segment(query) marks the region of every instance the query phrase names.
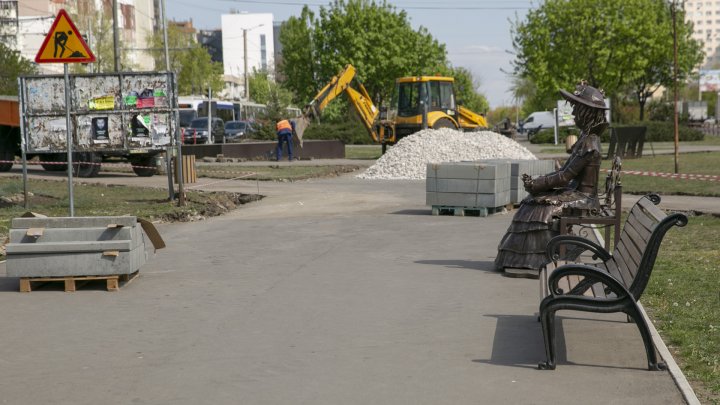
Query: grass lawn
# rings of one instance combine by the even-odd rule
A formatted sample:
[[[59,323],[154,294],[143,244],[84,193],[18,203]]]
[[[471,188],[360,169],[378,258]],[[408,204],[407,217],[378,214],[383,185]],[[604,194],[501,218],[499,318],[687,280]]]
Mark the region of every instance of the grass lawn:
[[[670,230],[662,244],[655,267],[647,289],[641,300],[648,311],[665,342],[671,350],[702,403],[720,404],[720,277],[718,273],[720,260],[720,218],[709,216],[690,217],[689,225],[683,228],[674,228]]]
[[[623,173],[621,179],[623,187],[623,192],[634,194],[645,194],[651,192],[656,192],[660,194],[670,194],[720,197],[720,181],[662,178],[627,173]],[[720,176],[720,152],[683,153],[679,157],[680,174],[696,174]],[[645,156],[640,159],[627,159],[623,161],[623,172],[635,171],[665,173],[674,173],[674,155],[657,155],[653,157]],[[603,160],[602,169],[608,169],[612,163],[608,160]]]
[[[381,145],[345,145],[345,155],[347,159],[379,159],[382,155],[382,150]]]

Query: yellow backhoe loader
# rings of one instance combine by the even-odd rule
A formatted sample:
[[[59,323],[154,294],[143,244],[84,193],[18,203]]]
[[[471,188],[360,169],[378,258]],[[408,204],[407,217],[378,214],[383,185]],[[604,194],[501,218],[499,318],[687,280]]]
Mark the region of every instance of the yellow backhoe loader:
[[[453,77],[431,76],[404,77],[396,80],[396,84],[389,108],[381,114],[380,110],[374,105],[365,87],[356,79],[356,70],[352,65],[348,65],[323,88],[304,109],[303,116],[296,120],[296,131],[299,141],[302,142],[302,135],[313,118],[319,118],[325,107],[334,99],[345,92],[371,137],[377,143],[382,144],[384,153],[386,145],[394,144],[403,137],[425,128],[451,128],[469,131],[487,128],[487,122],[483,116],[456,104]]]

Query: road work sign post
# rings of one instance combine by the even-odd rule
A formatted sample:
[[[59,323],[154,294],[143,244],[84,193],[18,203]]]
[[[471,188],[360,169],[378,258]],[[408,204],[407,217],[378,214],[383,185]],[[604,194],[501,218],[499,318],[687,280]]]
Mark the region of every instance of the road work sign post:
[[[74,217],[73,174],[72,147],[72,132],[70,112],[71,99],[68,67],[68,63],[87,63],[95,61],[95,57],[65,10],[61,8],[35,58],[35,63],[64,63],[64,84],[66,116],[67,163],[69,202],[69,216]]]

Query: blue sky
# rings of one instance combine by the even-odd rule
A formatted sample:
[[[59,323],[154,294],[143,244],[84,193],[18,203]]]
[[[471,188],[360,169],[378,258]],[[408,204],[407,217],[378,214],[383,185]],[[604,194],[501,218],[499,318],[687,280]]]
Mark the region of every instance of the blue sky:
[[[479,90],[486,95],[492,108],[502,105],[511,105],[514,101],[509,91],[510,83],[509,79],[503,71],[510,71],[512,58],[511,25],[510,21],[515,21],[516,17],[522,20],[527,12],[533,5],[532,0],[450,0],[442,1],[420,0],[396,0],[388,1],[398,9],[403,9],[408,13],[412,26],[416,29],[421,26],[426,27],[435,38],[446,45],[450,62],[455,66],[461,66],[470,69],[480,84]],[[313,0],[302,2],[298,0],[258,0],[246,1],[224,0],[166,0],[168,19],[183,20],[192,18],[195,28],[210,29],[220,27],[220,15],[234,10],[254,13],[267,12],[273,13],[275,21],[282,21],[299,14],[304,4],[308,4],[315,11],[322,5],[329,5],[329,0]]]

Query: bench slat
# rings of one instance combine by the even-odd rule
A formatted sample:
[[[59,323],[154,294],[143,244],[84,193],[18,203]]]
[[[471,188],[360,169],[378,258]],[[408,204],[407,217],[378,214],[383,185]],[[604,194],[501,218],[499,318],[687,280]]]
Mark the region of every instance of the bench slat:
[[[653,228],[656,226],[659,221],[651,216],[644,212],[640,211],[641,213],[639,216],[637,212],[632,212],[632,215],[628,217],[628,221],[636,223],[636,225],[641,225],[645,232],[652,233]]]
[[[646,213],[654,217],[655,221],[660,222],[668,215],[658,207],[648,200],[640,202],[641,207],[645,210]]]
[[[641,219],[636,215],[632,215],[628,220],[623,230],[624,236],[629,237],[634,241],[635,245],[643,246],[648,243],[652,231],[647,228],[645,224],[643,224]]]
[[[635,270],[631,270],[631,268],[636,268],[640,263],[640,259],[636,260],[637,254],[638,256],[637,249],[632,243],[628,244],[621,240],[613,256],[618,266],[618,270],[622,275],[622,280],[626,287],[630,285],[635,275]]]
[[[611,259],[604,263],[604,270],[615,278],[615,279],[620,280],[624,282],[623,278],[617,264],[613,258],[611,258]]]
[[[647,241],[639,234],[631,224],[626,224],[625,229],[627,232],[621,237],[621,241],[624,245],[626,249],[626,252],[631,254],[635,260],[636,258],[635,264],[639,264],[639,260],[642,256],[641,252],[644,250],[647,245]],[[632,258],[628,257],[625,262],[629,264],[631,263],[627,260]]]
[[[601,298],[605,298],[606,296],[604,289],[604,285],[597,283],[592,285],[592,289],[593,295],[596,297]]]

